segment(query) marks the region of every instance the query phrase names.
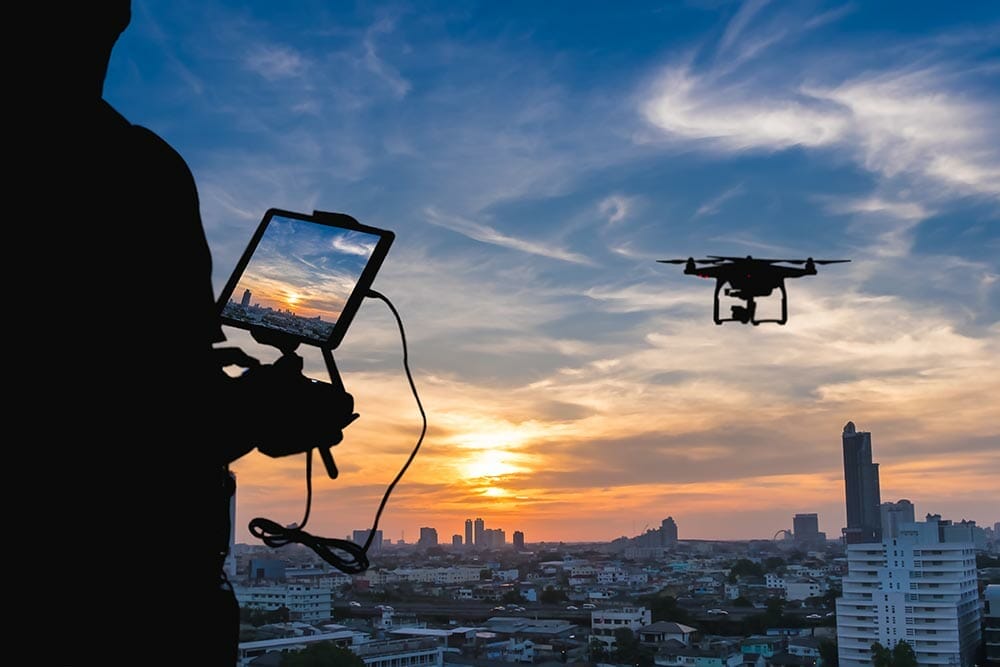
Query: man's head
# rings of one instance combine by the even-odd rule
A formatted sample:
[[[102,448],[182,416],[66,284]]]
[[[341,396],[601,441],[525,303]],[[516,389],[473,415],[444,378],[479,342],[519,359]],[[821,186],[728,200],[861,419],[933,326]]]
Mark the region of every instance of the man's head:
[[[113,47],[121,34],[131,21],[131,0],[98,0],[91,2],[69,2],[51,21],[56,23],[58,46],[65,56],[59,63],[60,71],[58,76],[63,79],[65,89],[77,91],[85,95],[101,95]]]

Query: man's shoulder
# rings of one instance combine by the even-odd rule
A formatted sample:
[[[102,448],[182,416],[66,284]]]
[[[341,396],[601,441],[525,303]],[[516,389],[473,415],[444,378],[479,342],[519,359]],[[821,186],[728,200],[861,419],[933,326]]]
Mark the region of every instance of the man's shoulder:
[[[117,137],[117,142],[132,152],[137,154],[136,157],[144,162],[148,160],[158,161],[175,169],[188,170],[186,162],[177,150],[161,136],[147,126],[131,121],[108,102],[103,99],[99,112],[101,116],[100,126]]]

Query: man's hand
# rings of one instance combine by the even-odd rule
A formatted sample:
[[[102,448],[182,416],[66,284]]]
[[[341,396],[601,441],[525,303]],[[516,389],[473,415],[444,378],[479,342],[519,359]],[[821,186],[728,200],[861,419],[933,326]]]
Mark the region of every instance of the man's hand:
[[[344,428],[360,416],[354,412],[354,396],[326,382],[311,379],[301,374],[301,359],[287,354],[271,365],[261,365],[246,372],[240,380],[249,383],[256,408],[250,416],[258,427],[254,429],[253,439],[260,453],[276,458],[309,451],[314,448],[328,448],[342,442]]]
[[[224,347],[220,348],[214,348],[216,359],[221,369],[230,366],[237,366],[243,368],[255,368],[260,366],[259,360],[246,354],[243,350],[237,347]]]

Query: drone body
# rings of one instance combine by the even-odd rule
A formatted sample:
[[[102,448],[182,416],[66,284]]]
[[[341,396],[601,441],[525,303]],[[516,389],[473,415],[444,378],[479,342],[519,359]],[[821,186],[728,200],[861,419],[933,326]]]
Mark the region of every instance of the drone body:
[[[708,256],[704,259],[678,259],[656,260],[660,263],[685,264],[684,274],[716,279],[713,318],[716,324],[720,325],[724,322],[735,321],[757,325],[763,322],[771,322],[783,325],[787,322],[787,294],[784,283],[785,279],[817,274],[816,265],[849,262],[849,259],[830,260],[798,259],[761,259],[750,256],[742,257]],[[756,319],[756,298],[770,296],[776,288],[781,292],[781,318],[765,319]],[[720,313],[719,293],[745,301],[747,306],[731,305],[731,317],[721,318]]]

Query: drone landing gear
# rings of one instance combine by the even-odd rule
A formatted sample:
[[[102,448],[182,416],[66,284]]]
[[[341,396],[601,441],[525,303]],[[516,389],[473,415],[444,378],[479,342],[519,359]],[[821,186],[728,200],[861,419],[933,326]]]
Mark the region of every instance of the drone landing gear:
[[[717,281],[714,298],[714,306],[713,317],[715,324],[720,325],[725,322],[739,322],[743,324],[751,324],[755,326],[765,322],[783,325],[787,322],[787,293],[783,283],[778,285],[781,295],[781,318],[772,318],[756,319],[757,304],[753,296],[736,294],[735,290],[726,290],[726,295],[732,295],[745,301],[747,305],[730,305],[731,317],[727,318],[721,318],[719,313],[720,307],[719,294],[725,281]]]

